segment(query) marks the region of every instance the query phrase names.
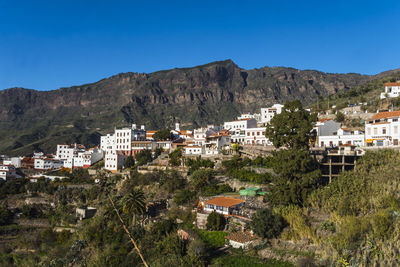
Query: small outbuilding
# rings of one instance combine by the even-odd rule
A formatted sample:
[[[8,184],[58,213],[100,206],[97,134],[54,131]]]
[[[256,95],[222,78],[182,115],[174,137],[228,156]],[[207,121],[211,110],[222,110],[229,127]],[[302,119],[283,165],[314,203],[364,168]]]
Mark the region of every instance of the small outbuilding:
[[[250,232],[247,232],[240,231],[232,233],[225,237],[229,242],[229,246],[230,245],[234,248],[241,248],[246,249],[254,242],[255,238]]]
[[[81,208],[76,208],[76,217],[77,217],[81,220],[91,218],[94,216],[97,210],[96,208],[92,207],[79,207]]]

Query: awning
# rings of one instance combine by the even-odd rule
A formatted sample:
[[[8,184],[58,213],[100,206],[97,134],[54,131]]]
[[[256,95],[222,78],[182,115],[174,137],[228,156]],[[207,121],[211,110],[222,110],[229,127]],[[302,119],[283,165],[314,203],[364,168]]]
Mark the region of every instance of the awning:
[[[373,139],[366,139],[366,143],[373,143]]]

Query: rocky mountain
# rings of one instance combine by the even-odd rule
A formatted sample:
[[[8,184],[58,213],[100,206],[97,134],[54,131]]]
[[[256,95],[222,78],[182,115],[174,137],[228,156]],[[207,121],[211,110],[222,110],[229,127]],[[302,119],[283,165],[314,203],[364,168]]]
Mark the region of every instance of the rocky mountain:
[[[39,91],[20,88],[13,88],[0,91],[0,152],[12,155],[28,153],[34,150],[54,151],[56,142],[78,142],[90,145],[98,143],[100,133],[106,133],[114,128],[132,123],[143,124],[152,129],[171,126],[179,120],[184,127],[195,127],[211,123],[218,123],[233,119],[242,112],[254,112],[273,103],[283,103],[288,100],[300,99],[305,105],[315,101],[317,97],[344,91],[374,79],[375,76],[355,74],[333,74],[310,70],[300,70],[291,68],[277,67],[246,70],[239,67],[230,60],[226,60],[189,68],[174,69],[147,74],[133,73],[122,73],[94,83],[48,91]]]

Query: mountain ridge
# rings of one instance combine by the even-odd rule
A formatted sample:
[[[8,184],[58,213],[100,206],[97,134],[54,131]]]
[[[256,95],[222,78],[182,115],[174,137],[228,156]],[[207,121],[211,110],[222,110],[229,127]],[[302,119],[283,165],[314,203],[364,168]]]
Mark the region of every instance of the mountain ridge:
[[[40,91],[32,89],[13,88],[0,91],[0,152],[12,155],[24,153],[34,150],[53,151],[57,142],[76,142],[92,145],[98,143],[100,134],[130,123],[145,124],[148,128],[155,129],[172,126],[179,120],[184,127],[196,127],[210,123],[221,123],[225,120],[231,120],[243,112],[259,112],[259,108],[279,102],[283,103],[288,100],[299,99],[305,104],[310,104],[320,96],[330,95],[347,90],[374,79],[375,76],[356,74],[333,74],[312,70],[303,70],[281,67],[265,67],[247,70],[239,67],[230,59],[192,67],[158,71],[150,73],[138,73],[130,72],[120,73],[98,81],[77,86],[65,87],[48,91]]]

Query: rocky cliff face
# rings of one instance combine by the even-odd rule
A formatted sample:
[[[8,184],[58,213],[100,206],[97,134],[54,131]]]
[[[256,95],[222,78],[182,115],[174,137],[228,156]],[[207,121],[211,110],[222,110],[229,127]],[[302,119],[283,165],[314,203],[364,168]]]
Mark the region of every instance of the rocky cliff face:
[[[49,91],[38,91],[19,88],[6,89],[0,92],[0,152],[12,154],[25,153],[34,149],[49,151],[54,151],[56,142],[82,142],[90,145],[98,142],[99,131],[107,132],[117,127],[131,123],[146,124],[148,128],[170,127],[179,120],[184,126],[195,127],[209,123],[218,123],[233,119],[242,112],[259,112],[260,108],[279,102],[283,103],[288,100],[299,99],[305,104],[315,101],[319,95],[323,96],[348,89],[372,79],[374,77],[355,74],[331,74],[315,71],[302,71],[290,68],[273,68],[265,67],[260,69],[246,70],[240,68],[230,60],[189,68],[168,70],[148,74],[128,73],[119,74],[95,83]]]

